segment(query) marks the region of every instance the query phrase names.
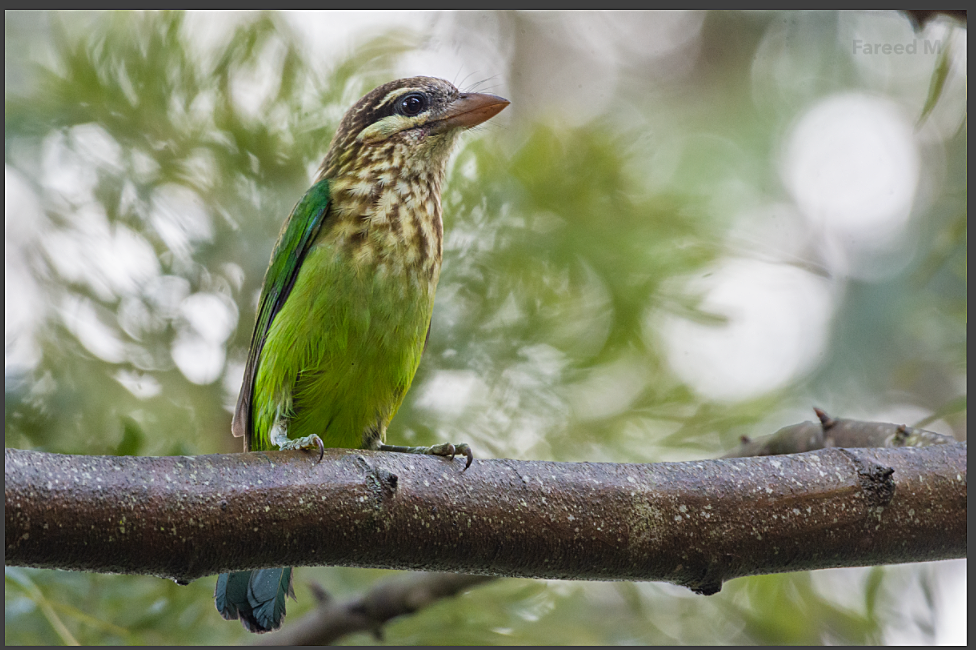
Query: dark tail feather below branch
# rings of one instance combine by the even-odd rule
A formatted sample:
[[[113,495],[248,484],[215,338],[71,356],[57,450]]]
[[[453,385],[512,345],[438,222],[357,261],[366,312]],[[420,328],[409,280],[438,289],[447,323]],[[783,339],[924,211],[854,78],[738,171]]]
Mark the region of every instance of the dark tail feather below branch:
[[[295,598],[292,581],[292,568],[275,568],[222,574],[218,576],[214,595],[216,608],[225,620],[240,619],[246,630],[255,633],[262,633],[279,629],[286,612],[286,595]]]

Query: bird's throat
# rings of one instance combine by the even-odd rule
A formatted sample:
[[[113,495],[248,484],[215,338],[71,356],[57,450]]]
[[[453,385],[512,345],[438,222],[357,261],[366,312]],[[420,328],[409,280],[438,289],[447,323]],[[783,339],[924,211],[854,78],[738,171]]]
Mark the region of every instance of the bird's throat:
[[[320,236],[318,244],[327,244],[347,256],[355,266],[396,277],[424,279],[435,284],[440,270],[443,240],[440,193],[444,172],[443,165],[417,170],[409,169],[396,154],[395,147],[392,155],[386,157],[387,164],[366,165],[333,181],[331,187],[334,204],[332,217]]]

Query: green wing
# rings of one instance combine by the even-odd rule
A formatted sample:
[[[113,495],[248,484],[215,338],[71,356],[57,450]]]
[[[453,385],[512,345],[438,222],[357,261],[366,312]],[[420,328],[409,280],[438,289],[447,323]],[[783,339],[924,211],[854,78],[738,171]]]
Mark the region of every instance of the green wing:
[[[253,436],[252,405],[255,379],[261,354],[271,323],[284,304],[290,293],[305,257],[326,219],[330,202],[329,182],[325,178],[312,186],[297,204],[284,224],[273,252],[270,264],[265,277],[242,386],[232,424],[232,435],[245,438],[245,450],[250,450]]]

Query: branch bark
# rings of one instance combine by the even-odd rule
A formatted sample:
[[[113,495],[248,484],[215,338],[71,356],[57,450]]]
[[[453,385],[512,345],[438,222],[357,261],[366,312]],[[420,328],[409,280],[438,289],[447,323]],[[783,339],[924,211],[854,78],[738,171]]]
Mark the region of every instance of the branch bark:
[[[966,445],[952,444],[900,449],[828,449],[797,455],[641,465],[480,460],[463,473],[461,460],[356,450],[329,450],[321,464],[299,451],[183,457],[119,457],[71,456],[5,449],[5,564],[114,573],[151,574],[183,582],[221,572],[271,566],[341,565],[521,577],[609,580],[659,580],[684,585],[704,594],[717,592],[725,580],[753,574],[966,557]]]

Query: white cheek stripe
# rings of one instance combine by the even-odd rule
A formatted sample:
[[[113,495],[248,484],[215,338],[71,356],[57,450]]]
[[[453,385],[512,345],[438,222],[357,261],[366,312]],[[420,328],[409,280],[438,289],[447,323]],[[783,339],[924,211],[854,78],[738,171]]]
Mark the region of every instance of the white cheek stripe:
[[[384,118],[363,129],[357,137],[357,140],[364,142],[373,142],[383,140],[399,132],[418,125],[423,124],[426,120],[421,116],[410,118],[398,115],[393,115]]]

